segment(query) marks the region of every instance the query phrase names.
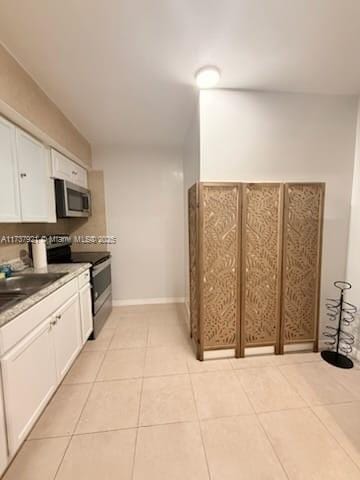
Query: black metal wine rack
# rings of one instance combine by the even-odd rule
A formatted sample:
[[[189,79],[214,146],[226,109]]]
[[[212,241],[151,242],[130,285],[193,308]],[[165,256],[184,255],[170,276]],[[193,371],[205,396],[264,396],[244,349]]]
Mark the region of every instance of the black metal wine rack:
[[[351,289],[352,285],[348,282],[342,281],[335,281],[334,286],[340,290],[340,299],[327,299],[326,307],[328,319],[336,325],[327,325],[324,335],[327,339],[325,343],[330,349],[321,352],[322,358],[329,363],[340,368],[353,368],[353,361],[347,356],[351,354],[355,339],[354,335],[344,329],[344,327],[349,327],[354,322],[357,311],[357,307],[350,303],[344,300],[344,291]]]

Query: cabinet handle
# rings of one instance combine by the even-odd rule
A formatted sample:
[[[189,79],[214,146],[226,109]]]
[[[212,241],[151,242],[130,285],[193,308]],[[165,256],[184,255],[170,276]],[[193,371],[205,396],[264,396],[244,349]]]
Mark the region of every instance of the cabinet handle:
[[[56,316],[56,320],[60,320],[61,318],[61,314],[57,315]]]
[[[77,172],[76,171],[72,171],[73,176],[74,175],[77,175]]]
[[[23,178],[27,176],[27,174],[25,173],[20,173],[20,177]]]
[[[50,322],[50,324],[52,327],[56,325],[57,324],[57,320],[54,320]]]

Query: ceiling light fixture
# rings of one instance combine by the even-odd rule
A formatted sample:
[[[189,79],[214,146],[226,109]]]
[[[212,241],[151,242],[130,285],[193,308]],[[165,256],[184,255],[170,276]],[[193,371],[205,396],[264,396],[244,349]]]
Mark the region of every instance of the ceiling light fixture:
[[[200,89],[213,88],[218,82],[220,78],[220,71],[217,67],[213,66],[204,66],[195,73],[195,77],[197,85]]]

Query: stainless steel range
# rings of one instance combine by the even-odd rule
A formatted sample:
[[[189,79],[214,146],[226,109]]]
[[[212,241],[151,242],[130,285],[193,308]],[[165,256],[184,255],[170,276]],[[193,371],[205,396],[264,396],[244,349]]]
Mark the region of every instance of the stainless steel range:
[[[93,332],[90,339],[95,339],[101,330],[112,310],[111,264],[111,257],[110,253],[105,251],[99,252],[92,252],[88,251],[78,252],[71,251],[71,240],[64,235],[58,236],[49,235],[47,238],[47,257],[48,263],[84,263],[88,262],[92,265],[91,270],[92,303],[93,321]],[[57,238],[61,238],[61,241],[56,241]]]
[[[92,302],[94,325],[94,330],[91,339],[96,338],[111,312],[112,308],[112,296],[111,273],[111,257],[109,252],[72,252],[70,262],[81,263],[88,262],[92,264],[91,273],[92,297]]]

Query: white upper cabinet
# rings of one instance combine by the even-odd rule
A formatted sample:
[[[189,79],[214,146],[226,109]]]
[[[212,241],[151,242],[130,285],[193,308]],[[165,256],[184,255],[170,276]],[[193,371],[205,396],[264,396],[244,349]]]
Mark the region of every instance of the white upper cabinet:
[[[41,143],[0,116],[0,177],[1,181],[0,196],[0,223],[9,222],[56,222],[54,181],[51,177],[51,165],[50,150]]]
[[[21,130],[17,128],[16,135],[20,190],[21,210],[21,217],[23,222],[47,222],[49,217],[49,193],[50,183],[49,158],[46,149],[43,144]]]
[[[16,157],[16,127],[1,117],[0,118],[0,177],[1,181],[0,196],[0,222],[17,222],[21,221],[21,217],[19,195],[18,171]]]
[[[52,174],[54,178],[66,180],[72,183],[80,186],[84,188],[88,188],[87,173],[86,169],[80,166],[63,155],[55,150],[52,149],[51,153],[52,159]]]

